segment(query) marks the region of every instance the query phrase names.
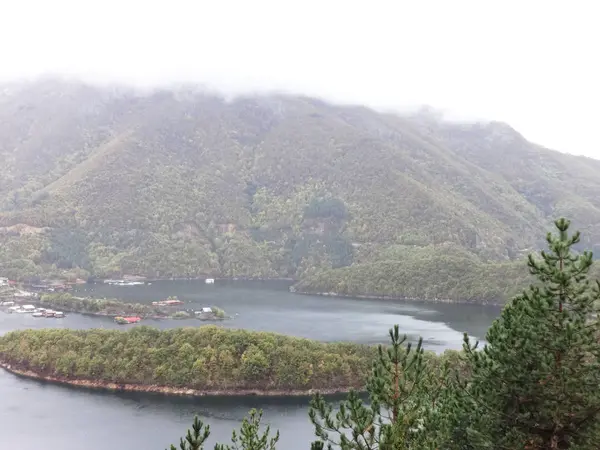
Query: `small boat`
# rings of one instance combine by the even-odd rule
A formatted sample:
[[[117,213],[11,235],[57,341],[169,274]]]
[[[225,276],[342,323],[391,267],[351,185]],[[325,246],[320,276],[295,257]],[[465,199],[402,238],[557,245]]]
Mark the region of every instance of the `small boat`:
[[[212,278],[209,278],[205,280],[205,284],[214,284],[215,282],[216,281]]]
[[[39,311],[32,313],[32,316],[35,317],[44,317],[44,313]]]
[[[0,302],[0,306],[13,306],[16,304],[12,301],[2,301],[4,302]]]
[[[65,316],[65,314],[64,313],[60,311],[56,311],[54,314],[54,317],[57,318],[64,318]]]
[[[55,311],[51,310],[46,310],[44,313],[44,317],[48,318],[53,317],[54,317],[55,313]]]

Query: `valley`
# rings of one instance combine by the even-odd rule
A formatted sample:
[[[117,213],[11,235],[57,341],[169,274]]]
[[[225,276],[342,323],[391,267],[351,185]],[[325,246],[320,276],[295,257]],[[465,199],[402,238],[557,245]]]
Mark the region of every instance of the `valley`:
[[[600,239],[600,161],[558,153],[526,141],[519,133],[502,123],[455,123],[442,121],[426,111],[402,115],[383,114],[363,107],[338,106],[311,98],[278,95],[246,97],[228,100],[189,87],[141,94],[129,88],[111,89],[48,78],[39,82],[5,84],[0,92],[0,185],[0,275],[16,280],[111,278],[129,274],[160,278],[289,278],[299,281],[298,290],[353,295],[370,295],[502,304],[530,282],[522,261],[525,254],[544,245],[541,239],[553,219],[563,214],[578,219],[573,225],[585,232],[581,248],[596,249]],[[507,277],[516,281],[508,286],[500,280]]]

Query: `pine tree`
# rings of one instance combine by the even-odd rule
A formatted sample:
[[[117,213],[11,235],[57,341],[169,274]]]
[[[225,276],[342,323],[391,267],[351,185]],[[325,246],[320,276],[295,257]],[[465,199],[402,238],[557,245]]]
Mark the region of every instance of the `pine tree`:
[[[249,413],[249,417],[245,417],[239,433],[234,430],[232,434],[232,446],[226,445],[216,445],[214,450],[275,450],[276,445],[279,440],[279,431],[277,431],[274,437],[270,437],[270,428],[268,425],[263,433],[259,432],[262,418],[262,411],[257,411],[253,408]]]
[[[559,233],[547,235],[549,252],[542,251],[540,260],[529,255],[528,264],[530,272],[537,278],[538,282],[508,304],[489,330],[486,337],[487,343],[481,352],[465,337],[464,350],[471,365],[472,375],[457,392],[462,411],[456,424],[452,449],[596,449],[600,447],[597,433],[600,409],[600,327],[597,315],[600,298],[600,284],[588,281],[588,273],[593,261],[591,252],[576,253],[572,247],[580,241],[579,231],[569,236],[569,220],[561,219],[554,222]]]
[[[325,402],[322,396],[316,395],[312,400],[309,416],[315,427],[315,433],[320,440],[312,444],[311,449],[318,450],[338,448],[342,450],[374,450],[421,449],[434,448],[438,435],[432,431],[436,422],[427,419],[435,417],[433,408],[441,390],[439,379],[425,361],[421,339],[414,349],[410,343],[406,344],[407,336],[400,337],[397,324],[390,332],[391,345],[386,348],[380,346],[378,356],[367,384],[369,403],[365,404],[357,392],[351,392],[335,414],[333,406]]]
[[[206,425],[196,416],[192,425],[192,429],[187,431],[187,435],[183,438],[180,439],[180,447],[178,449],[173,445],[170,446],[170,450],[202,450],[205,442],[210,435],[210,426]]]
[[[214,450],[274,450],[279,438],[279,432],[277,431],[274,437],[270,437],[270,428],[268,425],[264,432],[260,433],[262,416],[262,411],[257,411],[253,408],[249,413],[249,415],[244,418],[239,432],[233,431],[232,436],[232,445],[215,444]],[[210,435],[210,427],[202,422],[198,417],[195,417],[191,430],[188,430],[186,437],[181,439],[179,449],[171,444],[170,450],[204,450],[204,444]]]

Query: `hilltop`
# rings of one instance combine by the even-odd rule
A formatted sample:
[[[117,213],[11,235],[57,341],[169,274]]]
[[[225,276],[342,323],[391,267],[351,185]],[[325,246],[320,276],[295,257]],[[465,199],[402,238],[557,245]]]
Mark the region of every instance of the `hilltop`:
[[[394,267],[419,259],[421,270],[436,270],[432,261],[441,256],[448,265],[459,264],[445,275],[452,282],[466,270],[472,278],[487,267],[506,266],[537,247],[553,219],[562,215],[576,219],[574,226],[584,232],[582,247],[597,249],[600,244],[600,161],[559,153],[529,142],[506,124],[498,123],[451,124],[426,113],[400,116],[380,113],[364,107],[338,106],[311,98],[279,95],[241,97],[230,100],[189,87],[140,93],[124,88],[106,88],[51,79],[36,82],[0,86],[0,274],[21,279],[50,275],[111,277],[121,274],[156,276],[290,277],[307,280],[335,274]]]

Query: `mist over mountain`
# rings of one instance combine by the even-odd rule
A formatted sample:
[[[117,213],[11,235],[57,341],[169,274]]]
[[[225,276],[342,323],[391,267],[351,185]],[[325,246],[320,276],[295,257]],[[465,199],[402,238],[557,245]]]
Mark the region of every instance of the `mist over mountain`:
[[[307,97],[287,95],[251,95],[227,99],[192,86],[141,92],[120,88],[46,79],[34,82],[6,84],[0,87],[0,272],[21,279],[55,275],[75,277],[132,274],[165,277],[221,276],[226,277],[288,277],[305,280],[329,274],[346,274],[383,265],[420,267],[428,271],[428,261],[441,255],[457,268],[445,276],[439,291],[463,272],[483,273],[488,267],[505,266],[539,245],[552,220],[560,216],[575,218],[586,248],[600,248],[600,161],[563,154],[529,142],[507,124],[496,122],[450,122],[428,109],[401,115],[377,112],[362,106],[342,106]],[[327,288],[350,293],[348,279]],[[388,294],[401,289],[391,284]]]

